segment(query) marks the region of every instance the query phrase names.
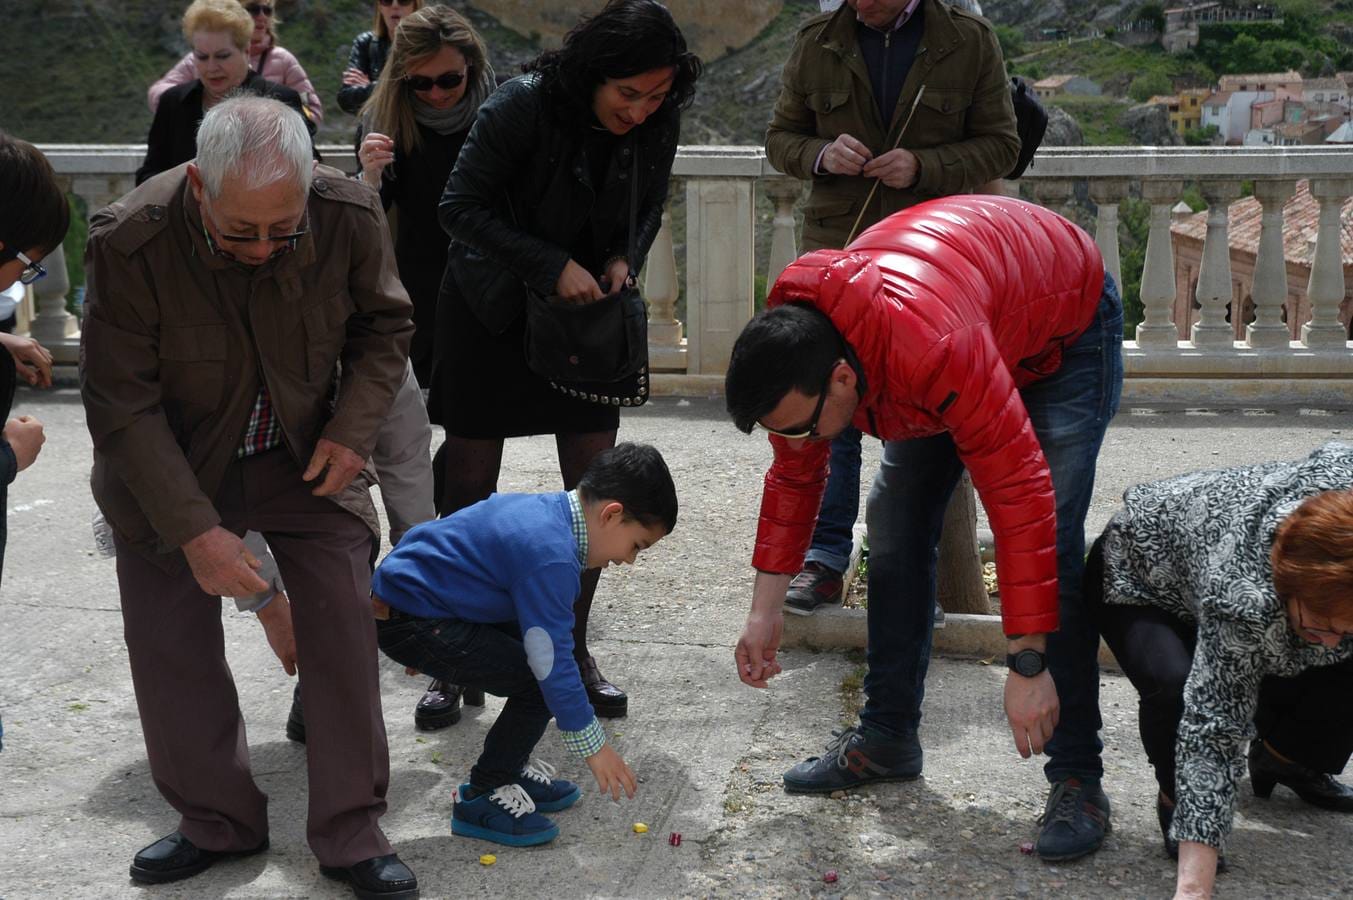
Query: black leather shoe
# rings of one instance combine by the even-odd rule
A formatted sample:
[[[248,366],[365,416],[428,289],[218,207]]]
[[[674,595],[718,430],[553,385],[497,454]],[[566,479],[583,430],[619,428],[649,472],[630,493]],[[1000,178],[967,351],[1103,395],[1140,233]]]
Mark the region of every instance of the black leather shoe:
[[[332,867],[320,865],[321,873],[328,878],[348,882],[356,896],[362,900],[418,900],[419,891],[416,877],[408,867],[394,854],[366,859],[349,867]]]
[[[293,700],[286,723],[285,732],[287,739],[302,744],[306,744],[306,729],[301,698],[300,685],[298,680],[293,693]]]
[[[1285,762],[1277,758],[1267,747],[1261,739],[1251,742],[1248,763],[1254,794],[1262,799],[1271,797],[1275,784],[1282,784],[1292,790],[1304,801],[1321,808],[1342,812],[1353,812],[1353,790],[1326,773],[1316,771],[1294,762]]]
[[[465,705],[484,706],[484,694],[481,689],[469,688],[449,682],[433,679],[415,708],[415,725],[419,730],[432,731],[448,727],[458,722],[461,717],[460,705],[463,697]]]
[[[594,657],[589,655],[579,662],[579,668],[588,697],[596,716],[603,718],[620,718],[627,716],[627,694],[622,690],[607,680],[600,672]]]
[[[200,873],[219,861],[253,855],[268,849],[268,839],[264,839],[260,845],[252,849],[240,851],[213,851],[199,848],[180,832],[176,831],[140,850],[135,856],[130,868],[130,877],[138,883],[149,884],[165,883],[184,879]]]

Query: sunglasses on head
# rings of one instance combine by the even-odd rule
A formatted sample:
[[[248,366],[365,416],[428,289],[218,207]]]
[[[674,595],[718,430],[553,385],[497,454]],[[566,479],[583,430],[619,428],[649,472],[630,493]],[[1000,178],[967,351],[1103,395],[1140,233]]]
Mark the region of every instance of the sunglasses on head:
[[[270,18],[274,12],[274,6],[267,4],[251,3],[244,6],[245,10],[252,16],[262,15]]]
[[[466,76],[465,72],[452,72],[443,73],[435,78],[421,75],[406,75],[403,80],[414,92],[423,92],[430,91],[435,87],[445,90],[451,90],[464,83]]]

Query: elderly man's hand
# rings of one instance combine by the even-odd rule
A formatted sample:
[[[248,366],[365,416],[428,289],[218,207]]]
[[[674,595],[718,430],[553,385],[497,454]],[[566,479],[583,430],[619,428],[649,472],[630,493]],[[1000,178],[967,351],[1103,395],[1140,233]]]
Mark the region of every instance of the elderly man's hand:
[[[872,151],[859,140],[848,134],[841,134],[829,145],[822,156],[821,165],[824,170],[832,174],[853,176],[862,174],[864,167],[873,157]]]
[[[249,552],[241,538],[220,526],[216,526],[187,542],[182,547],[196,581],[205,593],[215,596],[240,596],[258,593],[267,589],[269,584],[256,574],[262,563]]]
[[[870,161],[863,166],[862,173],[865,177],[880,179],[886,186],[896,189],[904,189],[912,187],[919,178],[919,164],[916,156],[906,149],[893,149]]]
[[[303,480],[309,482],[318,477],[321,472],[327,468],[327,473],[324,479],[312,492],[314,496],[328,496],[344,490],[364,467],[365,459],[350,449],[330,440],[321,438],[318,442],[309,464],[303,475]]]

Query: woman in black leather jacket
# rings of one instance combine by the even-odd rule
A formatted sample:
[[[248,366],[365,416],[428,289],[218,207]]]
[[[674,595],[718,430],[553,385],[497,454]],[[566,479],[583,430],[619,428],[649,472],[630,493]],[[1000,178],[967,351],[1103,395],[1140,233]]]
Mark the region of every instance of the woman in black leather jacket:
[[[439,302],[429,418],[446,428],[447,438],[438,455],[442,516],[483,499],[496,490],[505,437],[554,434],[565,488],[571,490],[595,455],[615,444],[620,408],[570,398],[527,369],[523,346],[526,291],[587,304],[619,290],[640,270],[659,227],[678,139],[681,109],[690,103],[701,67],[666,8],[653,0],[612,0],[600,13],[575,26],[558,51],[546,52],[524,67],[526,74],[506,82],[482,105],[438,207],[440,222],[452,239]],[[622,717],[628,708],[625,693],[604,679],[587,649],[586,626],[600,570],[585,571],[575,611],[574,651],[597,716]],[[639,179],[634,258],[627,258],[631,178]]]
[[[387,59],[394,33],[400,21],[423,7],[423,0],[377,0],[373,29],[359,35],[354,39],[347,67],[342,75],[342,85],[336,97],[340,108],[356,116],[370,96]]]

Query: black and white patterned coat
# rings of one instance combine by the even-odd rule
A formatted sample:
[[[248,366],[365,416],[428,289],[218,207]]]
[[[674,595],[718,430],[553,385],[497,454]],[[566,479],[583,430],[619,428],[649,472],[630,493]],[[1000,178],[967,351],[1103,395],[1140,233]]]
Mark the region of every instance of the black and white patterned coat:
[[[1273,586],[1270,553],[1278,525],[1305,499],[1322,491],[1353,488],[1353,446],[1330,442],[1302,460],[1190,474],[1130,488],[1124,495],[1125,507],[1114,516],[1105,532],[1105,602],[1155,606],[1198,626],[1197,647],[1186,686],[1176,751],[1176,807],[1171,836],[1219,848],[1231,828],[1235,801],[1262,681],[1266,675],[1293,676],[1311,667],[1333,664],[1353,656],[1353,639],[1330,650],[1297,637]]]

